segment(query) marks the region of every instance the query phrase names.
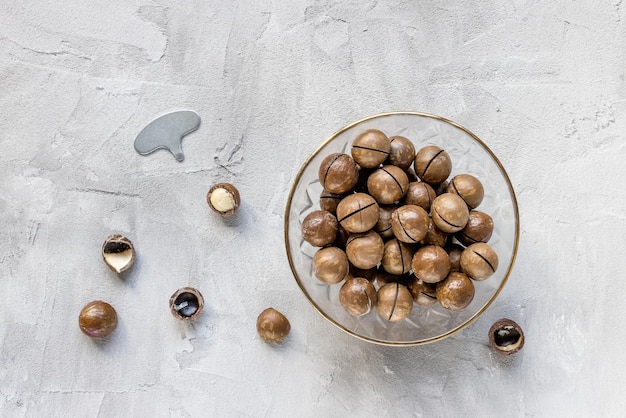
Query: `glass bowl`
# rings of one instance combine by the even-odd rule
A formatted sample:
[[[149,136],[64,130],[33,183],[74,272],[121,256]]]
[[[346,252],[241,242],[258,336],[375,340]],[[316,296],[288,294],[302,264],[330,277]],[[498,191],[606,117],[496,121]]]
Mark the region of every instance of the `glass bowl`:
[[[288,198],[285,215],[285,244],[290,267],[299,286],[308,300],[321,315],[333,324],[352,336],[374,343],[389,345],[418,345],[441,340],[462,329],[478,317],[494,301],[505,284],[513,267],[519,242],[519,219],[517,203],[512,185],[502,165],[490,149],[479,138],[463,127],[442,117],[417,112],[394,112],[370,116],[342,128],[322,143],[305,161],[294,180]],[[452,176],[463,173],[472,174],[482,182],[485,190],[484,200],[477,209],[493,217],[495,229],[489,242],[499,256],[499,267],[492,277],[480,282],[474,282],[476,292],[473,300],[469,306],[459,312],[447,310],[437,303],[429,308],[415,304],[411,315],[401,322],[389,322],[381,318],[374,309],[364,316],[355,317],[346,312],[339,302],[339,290],[343,282],[335,285],[324,284],[312,274],[312,258],[318,249],[302,239],[301,222],[311,211],[319,209],[319,198],[322,188],[318,179],[318,171],[321,161],[331,153],[342,152],[350,155],[351,142],[359,132],[372,128],[379,129],[389,136],[402,135],[413,141],[417,150],[430,144],[439,146],[448,152],[452,161]]]

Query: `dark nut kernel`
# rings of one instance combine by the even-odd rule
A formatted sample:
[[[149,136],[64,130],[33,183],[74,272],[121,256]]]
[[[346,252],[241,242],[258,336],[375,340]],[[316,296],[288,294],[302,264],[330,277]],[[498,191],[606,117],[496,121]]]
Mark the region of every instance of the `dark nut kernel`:
[[[409,183],[407,175],[401,168],[391,165],[386,165],[375,171],[369,176],[367,184],[369,194],[376,199],[379,204],[391,204],[400,200],[407,192]]]
[[[390,144],[390,151],[387,163],[401,168],[406,171],[414,161],[416,152],[414,145],[408,138],[401,136],[393,136],[389,138]]]
[[[320,209],[325,210],[335,215],[339,202],[343,199],[344,195],[340,194],[332,193],[324,189],[320,195]]]
[[[336,247],[325,247],[317,251],[312,260],[313,272],[315,276],[321,281],[327,284],[335,284],[340,282],[347,277],[349,269],[349,265],[347,257],[344,251]]]
[[[136,257],[136,253],[132,242],[127,238],[121,235],[112,235],[105,240],[102,247],[102,257],[107,266],[116,273],[121,273],[129,269],[134,263]]]
[[[475,290],[473,282],[465,274],[458,272],[451,272],[445,279],[436,285],[436,293],[437,299],[441,306],[452,311],[458,311],[467,307],[474,298]]]
[[[396,238],[401,241],[407,243],[417,243],[424,239],[428,231],[429,217],[427,212],[421,207],[413,205],[406,205],[400,207],[393,212],[392,217],[392,230]]]
[[[92,301],[83,307],[79,315],[79,326],[82,332],[86,335],[93,338],[102,338],[111,334],[115,329],[117,325],[117,315],[115,309],[108,303],[101,301]]]
[[[467,246],[479,242],[487,242],[491,237],[494,227],[493,219],[488,214],[475,210],[469,211],[469,218],[465,227],[460,231],[455,234],[455,236],[462,244]]]
[[[454,233],[463,229],[467,223],[469,218],[469,211],[467,206],[463,200],[457,195],[450,193],[444,193],[436,198],[432,203],[431,212],[432,218],[436,225],[441,231],[449,233]]]
[[[400,275],[408,273],[411,269],[413,256],[414,252],[410,245],[393,238],[384,244],[384,253],[381,262],[382,267],[389,273],[396,275]]]
[[[413,276],[408,284],[408,288],[411,293],[413,297],[414,302],[421,306],[426,307],[431,306],[437,302],[436,289],[436,283],[427,283]]]
[[[425,245],[436,245],[441,247],[445,246],[448,240],[449,235],[439,229],[431,219],[429,219],[428,229],[426,235],[423,240],[420,241],[420,244]]]
[[[477,243],[471,245],[464,250],[461,256],[461,266],[464,273],[473,279],[479,281],[485,280],[495,273],[498,267],[498,256],[491,246],[485,243]]]
[[[414,274],[417,278],[429,283],[437,283],[444,279],[450,271],[450,263],[448,255],[444,249],[438,246],[430,245],[421,248],[417,251],[415,253],[412,260],[412,265]]]
[[[381,164],[388,158],[390,149],[390,139],[382,132],[375,129],[369,129],[362,132],[353,140],[351,152],[353,158],[361,167],[368,168],[372,168],[377,167]]]
[[[364,278],[357,277],[347,280],[342,286],[339,293],[339,300],[344,309],[350,314],[354,316],[361,316],[369,313],[376,304],[377,300],[377,293],[375,287],[371,282]]]
[[[258,316],[256,326],[258,335],[264,340],[269,343],[276,343],[281,341],[289,334],[291,327],[287,318],[281,313],[273,308],[270,307],[266,309]]]
[[[391,217],[393,212],[396,208],[396,206],[387,205],[379,206],[379,219],[374,227],[374,231],[375,231],[384,239],[388,239],[394,237],[391,224]]]
[[[379,220],[379,207],[374,198],[364,193],[356,193],[347,196],[340,202],[337,208],[337,217],[339,222],[348,232],[355,233],[365,232],[373,228]]]
[[[488,334],[490,347],[496,352],[503,355],[511,355],[516,353],[522,349],[524,345],[524,334],[522,329],[514,320],[503,318],[496,322],[491,326]]]
[[[207,202],[210,208],[221,216],[225,218],[233,216],[239,208],[240,202],[240,195],[238,189],[230,183],[217,183],[211,187],[207,194]]]
[[[349,155],[341,153],[335,153],[327,156],[322,162],[319,169],[319,180],[323,188],[332,193],[341,194],[346,193],[352,189],[357,183],[359,176],[359,167],[353,159]]]
[[[429,213],[432,202],[437,196],[434,189],[427,183],[419,181],[409,183],[407,192],[404,197],[403,203],[407,205],[413,205],[420,206]]]
[[[464,200],[470,209],[473,209],[479,206],[483,199],[484,195],[484,189],[482,183],[475,177],[469,174],[460,174],[451,179],[447,188],[447,191],[458,195]]]
[[[461,257],[462,253],[466,248],[458,244],[450,244],[445,247],[448,254],[451,266],[450,271],[453,272],[463,272],[461,265]]]
[[[322,247],[330,244],[334,242],[336,238],[339,225],[336,217],[329,212],[321,210],[317,210],[308,214],[302,222],[302,235],[303,239],[312,245],[318,247]]]
[[[376,305],[376,309],[380,316],[387,321],[396,322],[403,320],[409,316],[413,308],[413,298],[411,292],[404,285],[397,283],[389,283],[382,286],[378,292],[378,300]]]
[[[189,287],[185,287],[180,289],[179,289],[170,297],[169,304],[172,315],[176,318],[185,321],[190,321],[196,319],[202,311],[204,306],[204,299],[201,293],[196,289]]]
[[[432,145],[421,148],[417,153],[415,157],[414,164],[415,172],[421,180],[431,184],[439,184],[446,180],[450,174],[452,166],[450,157],[448,153],[442,149],[433,145]]]
[[[384,244],[382,239],[375,231],[369,231],[365,233],[354,234],[349,237],[346,247],[346,253],[349,261],[355,266],[362,269],[370,269],[375,267],[382,259],[384,251]]]

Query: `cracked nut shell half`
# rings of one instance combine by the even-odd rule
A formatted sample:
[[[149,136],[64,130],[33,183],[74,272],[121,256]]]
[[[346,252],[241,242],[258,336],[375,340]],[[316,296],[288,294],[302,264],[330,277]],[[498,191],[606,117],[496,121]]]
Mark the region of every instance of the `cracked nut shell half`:
[[[489,330],[489,346],[496,352],[503,355],[511,355],[516,353],[522,349],[524,344],[524,333],[520,326],[513,320],[506,318],[502,318],[494,323]]]
[[[170,298],[169,303],[171,312],[174,317],[180,320],[187,321],[191,321],[197,318],[203,310],[204,304],[204,299],[201,293],[197,289],[189,287],[185,287],[177,290]]]
[[[210,208],[224,218],[232,217],[238,209],[240,204],[240,195],[238,189],[230,183],[217,183],[211,187],[207,194],[207,202]]]
[[[107,266],[113,271],[119,274],[129,269],[134,263],[136,257],[136,253],[133,244],[129,239],[122,235],[117,234],[108,237],[103,244],[102,249],[102,257]]]

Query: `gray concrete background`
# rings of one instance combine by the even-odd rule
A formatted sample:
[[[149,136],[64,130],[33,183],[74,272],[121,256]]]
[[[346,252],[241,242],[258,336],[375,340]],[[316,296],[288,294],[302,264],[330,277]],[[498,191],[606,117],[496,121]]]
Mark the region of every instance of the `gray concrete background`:
[[[143,416],[160,417],[221,416],[429,417],[436,416],[619,416],[623,414],[624,335],[626,248],[624,167],[626,120],[626,14],[622,1],[323,1],[255,2],[110,0],[105,2],[4,0],[0,15],[0,408],[3,416]],[[318,315],[301,294],[288,267],[283,241],[283,212],[291,182],[301,164],[322,140],[349,122],[392,109],[435,113],[460,123],[481,137],[501,160],[514,184],[521,209],[521,240],[516,266],[499,299],[475,322],[449,339],[425,346],[398,348],[370,345],[341,332]],[[133,150],[133,139],[146,124],[163,113],[192,109],[202,117],[201,128],[184,139],[185,160],[180,164],[165,150],[143,158]],[[106,345],[94,343],[79,331],[76,318],[83,304],[101,298],[116,306],[121,323]],[[491,353],[486,344],[488,326],[504,315],[521,323],[527,335],[526,348],[514,358],[502,359]],[[139,259],[131,272],[120,279],[100,259],[100,245],[112,233],[126,234],[136,245]],[[176,322],[168,311],[167,299],[179,286],[197,286],[206,297],[206,312],[193,327]],[[208,188],[217,180],[236,183],[244,200],[236,222],[227,224],[210,212],[204,200]],[[264,344],[255,333],[256,315],[272,305],[290,318],[293,332],[279,348]]]

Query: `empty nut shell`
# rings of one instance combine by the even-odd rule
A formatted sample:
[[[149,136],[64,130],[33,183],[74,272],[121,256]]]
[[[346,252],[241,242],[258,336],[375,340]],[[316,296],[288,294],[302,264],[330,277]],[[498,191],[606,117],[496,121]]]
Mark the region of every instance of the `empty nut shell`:
[[[514,320],[503,318],[496,322],[491,326],[488,334],[490,347],[496,352],[503,355],[511,355],[516,353],[522,349],[524,345],[524,334],[522,329]]]
[[[403,320],[409,316],[413,308],[413,298],[411,293],[407,288],[407,287],[399,283],[389,283],[382,286],[378,292],[378,300],[376,305],[376,309],[380,316],[387,321],[396,322]]]
[[[410,245],[394,238],[387,241],[384,245],[384,251],[381,263],[383,269],[389,273],[396,275],[400,275],[408,273],[411,269],[413,256],[414,251]]]
[[[101,301],[92,301],[83,307],[79,315],[79,327],[84,334],[93,338],[101,338],[110,335],[115,329],[117,325],[117,315],[115,309],[108,303]]]
[[[449,154],[445,150],[433,145],[432,145],[421,148],[416,154],[414,162],[414,166],[416,174],[421,180],[431,184],[439,184],[447,179],[451,172],[452,166]]]
[[[290,323],[286,317],[280,312],[271,307],[266,309],[258,316],[256,326],[258,335],[265,341],[269,343],[277,343],[283,340],[289,333],[291,328]]]
[[[474,297],[475,289],[473,282],[465,274],[458,272],[452,272],[442,281],[437,283],[436,290],[437,299],[441,306],[452,311],[458,311],[464,309],[470,304]]]
[[[352,189],[357,183],[359,176],[359,167],[353,159],[349,155],[341,153],[335,153],[327,156],[321,163],[318,174],[322,187],[332,193],[341,194],[346,193]]]
[[[393,136],[389,138],[390,144],[390,151],[387,163],[401,168],[405,170],[409,169],[415,158],[416,151],[413,142],[404,136]]]
[[[363,168],[372,168],[377,167],[381,164],[388,158],[390,149],[390,140],[382,131],[374,129],[369,129],[360,133],[353,141],[351,151],[353,159]]]
[[[336,217],[332,213],[322,210],[317,210],[308,214],[303,221],[301,226],[303,239],[312,245],[318,247],[322,247],[330,244],[334,242],[337,236],[337,232],[339,225]]]
[[[412,260],[412,264],[414,275],[419,279],[428,283],[437,283],[444,279],[450,271],[450,262],[447,252],[441,247],[433,245],[429,245],[421,248],[415,252]]]
[[[121,273],[129,269],[134,263],[136,257],[136,253],[133,244],[129,239],[122,235],[112,235],[105,240],[102,247],[102,257],[107,266],[116,273]]]
[[[354,233],[366,232],[373,228],[379,220],[379,207],[374,198],[364,193],[356,193],[347,196],[340,202],[337,208],[337,217],[340,224],[344,228],[349,232]]]
[[[435,190],[427,183],[420,181],[417,181],[409,183],[407,193],[405,194],[403,202],[404,204],[420,206],[429,213],[432,202],[437,196]]]
[[[330,285],[338,283],[345,279],[348,275],[349,267],[348,259],[344,251],[336,247],[324,247],[317,251],[312,260],[313,272],[315,276],[321,281]]]
[[[354,316],[361,316],[369,313],[376,304],[377,300],[377,293],[375,287],[371,282],[364,278],[357,277],[347,280],[342,286],[339,293],[339,300],[344,309],[350,314]]]
[[[431,306],[437,302],[436,289],[436,284],[432,283],[427,283],[413,276],[408,284],[408,288],[411,293],[413,297],[414,302],[421,306],[427,307]]]
[[[392,230],[395,237],[399,240],[406,243],[417,243],[424,239],[428,231],[429,219],[428,213],[421,207],[413,205],[404,205],[395,210],[392,215]]]
[[[204,305],[204,299],[201,293],[197,289],[189,287],[179,288],[170,298],[169,304],[172,315],[176,318],[185,321],[191,321],[196,319],[202,312]]]
[[[436,225],[441,231],[449,233],[454,233],[463,229],[466,225],[469,219],[469,210],[462,198],[457,195],[450,193],[445,193],[436,197],[431,206],[431,216]]]
[[[223,217],[226,218],[233,216],[239,208],[240,202],[240,195],[238,189],[230,183],[217,183],[211,187],[207,194],[207,202],[211,209]]]
[[[477,243],[471,245],[464,250],[461,256],[461,266],[464,273],[473,279],[479,281],[485,280],[495,273],[498,267],[498,256],[491,246],[485,243]]]
[[[462,244],[467,246],[479,242],[487,242],[491,237],[494,227],[493,219],[488,214],[475,210],[469,212],[468,222],[465,227],[460,231],[455,234],[455,236]]]
[[[355,266],[362,269],[370,269],[375,267],[382,259],[384,251],[384,244],[382,239],[375,231],[369,231],[365,233],[354,234],[350,236],[346,245],[346,253],[349,261]]]
[[[461,174],[453,177],[450,181],[447,188],[447,192],[453,193],[459,195],[466,203],[471,210],[479,206],[483,199],[484,195],[484,189],[482,183],[475,177],[469,174]]]
[[[406,193],[408,189],[409,180],[404,170],[393,165],[386,165],[375,171],[369,176],[367,184],[369,194],[376,199],[379,204],[391,204],[400,200]]]

